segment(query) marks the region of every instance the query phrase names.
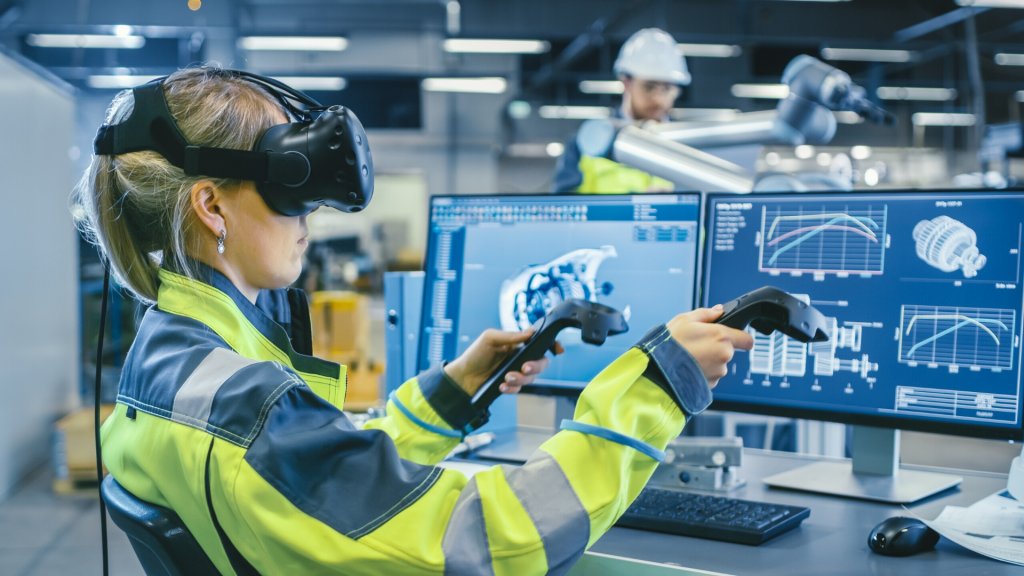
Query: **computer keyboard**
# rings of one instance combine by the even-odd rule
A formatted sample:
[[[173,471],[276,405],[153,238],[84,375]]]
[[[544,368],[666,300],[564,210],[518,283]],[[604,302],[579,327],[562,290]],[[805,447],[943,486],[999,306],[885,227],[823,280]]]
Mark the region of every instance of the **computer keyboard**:
[[[645,488],[618,522],[617,526],[753,545],[757,545],[797,526],[810,515],[810,510],[804,507],[774,504],[650,487]]]

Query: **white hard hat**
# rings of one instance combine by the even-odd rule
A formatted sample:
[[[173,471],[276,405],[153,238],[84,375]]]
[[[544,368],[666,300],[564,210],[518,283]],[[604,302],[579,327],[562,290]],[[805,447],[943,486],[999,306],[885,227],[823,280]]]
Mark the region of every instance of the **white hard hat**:
[[[614,64],[614,72],[618,75],[625,75],[647,80],[662,81],[680,85],[690,85],[691,78],[684,58],[678,49],[677,44],[670,34],[658,28],[645,28],[634,33],[624,44]]]

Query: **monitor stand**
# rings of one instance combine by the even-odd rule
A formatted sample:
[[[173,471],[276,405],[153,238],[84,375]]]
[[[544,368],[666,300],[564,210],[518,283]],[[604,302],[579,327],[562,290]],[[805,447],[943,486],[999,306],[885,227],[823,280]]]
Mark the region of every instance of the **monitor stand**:
[[[801,467],[765,478],[763,482],[773,487],[822,493],[860,499],[902,504],[914,502],[961,484],[962,478],[957,476],[924,471],[901,469],[899,465],[899,430],[862,426],[853,426],[852,447],[852,461],[820,462]]]

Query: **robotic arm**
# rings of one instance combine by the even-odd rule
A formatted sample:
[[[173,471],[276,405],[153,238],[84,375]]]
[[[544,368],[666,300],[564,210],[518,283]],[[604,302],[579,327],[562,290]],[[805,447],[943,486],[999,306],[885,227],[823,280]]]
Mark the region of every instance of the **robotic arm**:
[[[732,120],[721,122],[651,123],[642,127],[615,120],[589,120],[581,126],[577,139],[581,152],[587,155],[607,157],[687,187],[740,193],[754,190],[756,176],[743,168],[697,149],[758,143],[821,144],[831,141],[836,131],[836,122],[833,111],[853,111],[871,122],[893,124],[893,117],[867,99],[863,88],[853,83],[846,73],[807,55],[802,55],[789,62],[781,79],[789,88],[789,95],[779,103],[774,111],[744,113]]]

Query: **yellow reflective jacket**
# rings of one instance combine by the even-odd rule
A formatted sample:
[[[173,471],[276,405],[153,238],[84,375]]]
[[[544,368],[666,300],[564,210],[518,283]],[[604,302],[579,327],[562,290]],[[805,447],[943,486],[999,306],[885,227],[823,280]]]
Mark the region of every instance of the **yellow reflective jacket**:
[[[671,191],[677,189],[672,182],[603,157],[582,155],[574,138],[565,145],[565,151],[558,161],[554,181],[554,188],[556,193],[606,194],[657,191]]]
[[[701,411],[711,399],[707,384],[692,358],[660,325],[598,375],[582,393],[574,416],[521,467],[495,466],[468,479],[462,472],[434,466],[457,444],[467,424],[476,417],[467,395],[438,369],[428,370],[402,385],[388,404],[387,415],[358,430],[343,413],[345,368],[295,351],[296,328],[309,320],[293,310],[252,305],[223,275],[203,266],[197,280],[163,270],[157,304],[146,312],[124,367],[115,411],[102,428],[103,460],[113,477],[137,497],[175,510],[222,574],[255,571],[264,574],[491,574],[518,575],[563,573],[616,521],[650,478],[667,443],[681,432],[687,414]]]

